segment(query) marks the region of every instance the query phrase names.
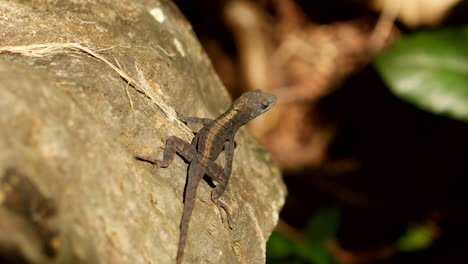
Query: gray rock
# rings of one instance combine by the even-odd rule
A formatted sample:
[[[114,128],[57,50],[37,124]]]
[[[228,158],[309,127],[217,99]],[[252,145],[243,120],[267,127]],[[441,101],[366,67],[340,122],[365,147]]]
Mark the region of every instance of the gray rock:
[[[32,263],[174,263],[183,205],[182,201],[187,165],[178,157],[169,168],[159,169],[133,158],[135,154],[161,157],[165,140],[171,134],[190,141],[194,133],[176,118],[176,111],[188,116],[215,117],[227,109],[231,100],[194,35],[190,26],[173,3],[165,0],[103,1],[21,1],[0,1],[0,216],[0,231],[0,258],[9,252]],[[185,263],[265,263],[265,242],[277,222],[286,193],[279,171],[270,156],[244,128],[238,134],[232,179],[224,198],[231,206],[235,226],[231,231],[210,199],[211,187],[205,181],[200,186],[189,232],[185,258]],[[18,182],[26,182],[34,196],[28,195],[24,188],[16,188]]]

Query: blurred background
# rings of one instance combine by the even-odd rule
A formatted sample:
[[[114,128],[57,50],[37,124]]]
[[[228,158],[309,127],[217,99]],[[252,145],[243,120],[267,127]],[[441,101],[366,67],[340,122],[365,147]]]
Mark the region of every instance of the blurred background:
[[[468,249],[468,214],[464,180],[468,175],[468,2],[453,0],[340,0],[318,1],[296,0],[177,0],[176,3],[189,20],[219,75],[234,97],[248,90],[259,89],[278,95],[280,103],[267,114],[250,125],[251,130],[270,151],[281,168],[288,188],[288,197],[278,226],[267,244],[267,263],[316,263],[320,264],[397,263],[439,263],[462,262]]]

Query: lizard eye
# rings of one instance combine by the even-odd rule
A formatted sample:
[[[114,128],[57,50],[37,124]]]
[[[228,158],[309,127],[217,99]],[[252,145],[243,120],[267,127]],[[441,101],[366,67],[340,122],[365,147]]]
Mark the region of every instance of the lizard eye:
[[[269,106],[268,102],[262,102],[261,108],[264,109],[265,109]]]

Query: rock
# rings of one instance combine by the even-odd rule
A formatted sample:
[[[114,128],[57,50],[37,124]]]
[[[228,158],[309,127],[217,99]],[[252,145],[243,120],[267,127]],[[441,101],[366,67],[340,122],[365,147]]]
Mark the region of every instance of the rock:
[[[46,260],[56,263],[174,263],[179,233],[178,229],[183,207],[182,201],[187,165],[178,157],[169,168],[159,169],[133,158],[135,154],[161,157],[165,139],[172,134],[190,141],[194,133],[176,118],[176,111],[188,116],[215,117],[226,109],[231,101],[187,22],[173,3],[165,0],[107,1],[18,1],[0,1],[0,215],[0,226],[8,226],[10,230],[0,229],[0,263],[11,252],[25,263],[42,263]],[[231,231],[210,199],[211,186],[206,182],[201,183],[189,231],[185,263],[265,263],[265,242],[277,222],[286,193],[279,171],[270,156],[244,128],[238,134],[232,179],[224,198],[231,206],[235,227]],[[13,188],[19,182],[30,188]],[[21,203],[9,203],[17,196]]]

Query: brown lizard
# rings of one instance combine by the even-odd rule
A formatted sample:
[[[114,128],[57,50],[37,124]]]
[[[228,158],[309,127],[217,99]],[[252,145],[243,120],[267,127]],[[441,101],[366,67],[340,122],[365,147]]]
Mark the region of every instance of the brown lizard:
[[[190,163],[188,170],[187,182],[185,187],[184,206],[182,218],[180,225],[180,234],[176,262],[178,264],[182,263],[184,250],[190,218],[194,207],[197,187],[205,174],[218,183],[211,194],[211,199],[217,206],[225,211],[230,229],[231,227],[231,217],[227,205],[223,201],[219,199],[226,189],[231,175],[234,150],[234,136],[238,129],[249,121],[270,109],[276,103],[276,97],[256,89],[255,91],[242,94],[238,99],[234,101],[227,111],[215,119],[190,117],[190,118],[179,116],[182,121],[188,124],[203,124],[203,126],[195,136],[191,144],[176,136],[172,136],[167,139],[163,159],[159,160],[148,157],[137,156],[136,158],[140,160],[147,161],[161,168],[168,167],[172,162],[176,153]],[[214,162],[224,149],[226,161],[224,168]]]

